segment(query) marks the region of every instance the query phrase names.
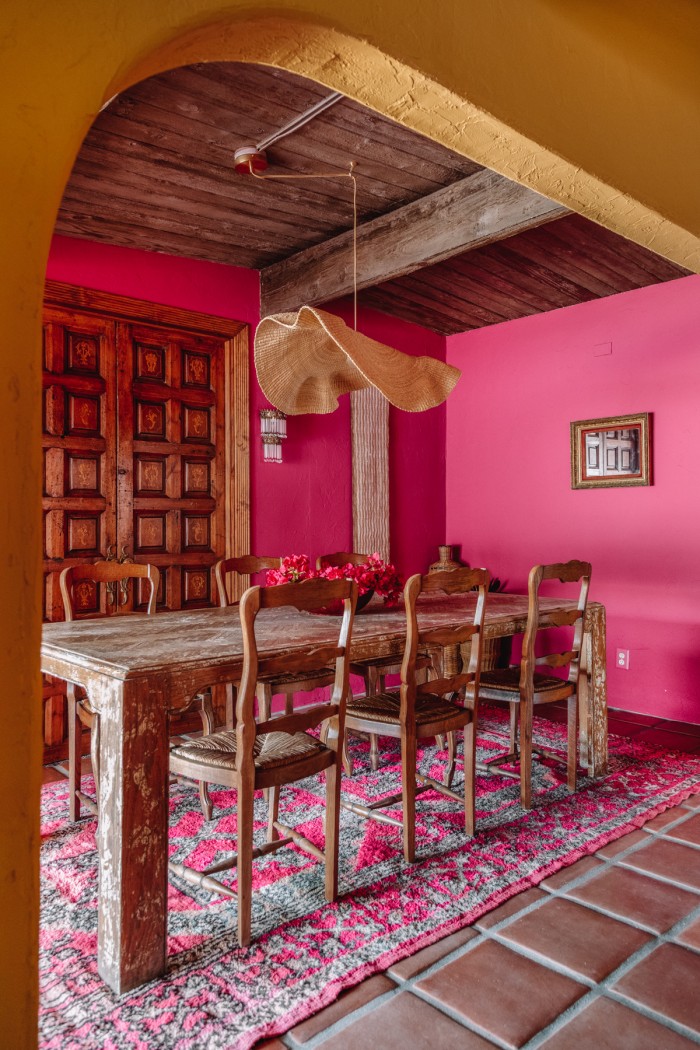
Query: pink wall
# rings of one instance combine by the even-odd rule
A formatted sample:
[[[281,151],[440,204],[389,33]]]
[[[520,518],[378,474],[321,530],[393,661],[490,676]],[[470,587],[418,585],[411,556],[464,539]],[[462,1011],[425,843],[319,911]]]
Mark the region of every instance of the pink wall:
[[[257,412],[266,402],[255,381],[251,342],[251,448],[252,550],[261,555],[282,552],[317,554],[327,551],[352,548],[351,457],[349,398],[342,398],[340,408],[330,415],[289,417],[283,465],[263,464]],[[259,284],[257,272],[234,267],[55,236],[47,267],[47,278],[247,322],[253,331],[259,317]],[[417,415],[391,411],[392,554],[405,573],[424,568],[435,556],[435,546],[444,540],[444,443],[445,407]],[[408,353],[427,354],[445,359],[445,340],[412,324],[396,321],[370,310],[360,310],[359,327],[368,335],[387,342]],[[418,515],[415,508],[418,495],[425,503]],[[336,307],[348,320],[347,303]]]
[[[608,616],[609,705],[680,720],[700,722],[700,490],[695,462],[700,444],[700,352],[700,276],[692,277],[452,337],[447,339],[447,360],[466,373],[447,405],[447,542],[461,543],[464,559],[508,580],[508,590],[523,591],[531,564],[577,557],[593,562],[592,598],[605,604]],[[641,412],[653,412],[653,486],[573,491],[570,486],[569,425],[572,420]],[[617,670],[614,662],[616,648],[630,649],[630,670]],[[606,343],[612,343],[612,353],[600,353]]]

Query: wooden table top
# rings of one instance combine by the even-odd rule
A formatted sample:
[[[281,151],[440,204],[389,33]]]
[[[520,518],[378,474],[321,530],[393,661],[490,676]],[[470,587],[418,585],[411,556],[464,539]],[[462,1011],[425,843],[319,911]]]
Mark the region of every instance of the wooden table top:
[[[167,672],[174,668],[193,672],[225,665],[227,674],[242,664],[242,637],[237,606],[189,611],[165,612],[150,617],[140,614],[44,624],[41,651],[43,671],[59,676],[70,666],[121,679]],[[259,653],[281,653],[304,647],[334,643],[341,625],[339,616],[315,615],[287,608],[260,611],[256,625]],[[351,651],[353,660],[402,653],[406,622],[403,607],[388,609],[377,600],[355,617]],[[503,636],[523,630],[527,614],[527,595],[491,594],[487,602],[485,636]],[[427,596],[418,602],[419,625],[426,628],[461,622],[461,612],[472,608],[477,598],[470,596]],[[546,622],[547,612],[575,606],[575,602],[542,598],[540,622]]]

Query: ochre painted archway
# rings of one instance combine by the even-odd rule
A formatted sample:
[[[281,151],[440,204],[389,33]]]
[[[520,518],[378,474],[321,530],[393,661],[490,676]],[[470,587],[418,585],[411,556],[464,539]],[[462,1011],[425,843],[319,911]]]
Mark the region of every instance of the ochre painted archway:
[[[97,111],[111,96],[145,76],[194,61],[231,60],[266,63],[311,77],[555,199],[693,269],[700,269],[697,186],[700,182],[696,59],[700,29],[700,8],[691,0],[620,0],[604,5],[592,0],[563,5],[556,0],[464,0],[459,4],[427,4],[418,0],[277,0],[274,11],[239,0],[64,0],[56,4],[8,0],[0,48],[4,122],[0,171],[0,226],[3,244],[0,289],[0,443],[4,476],[0,509],[0,723],[4,728],[0,828],[0,913],[3,917],[0,958],[0,1029],[9,1046],[21,1050],[36,1043],[37,823],[40,763],[38,644],[40,628],[40,314],[45,263],[61,193],[82,140]]]

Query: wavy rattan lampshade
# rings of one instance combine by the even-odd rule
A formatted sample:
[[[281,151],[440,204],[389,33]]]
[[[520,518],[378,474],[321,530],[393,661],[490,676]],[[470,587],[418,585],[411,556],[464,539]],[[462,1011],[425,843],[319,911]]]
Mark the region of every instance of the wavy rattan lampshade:
[[[412,357],[349,328],[339,317],[310,306],[304,306],[296,313],[283,313],[266,317],[259,322],[255,337],[255,362],[259,384],[269,402],[289,415],[330,413],[337,408],[339,395],[374,385],[396,407],[409,412],[425,411],[444,401],[461,375],[458,369],[430,357]]]

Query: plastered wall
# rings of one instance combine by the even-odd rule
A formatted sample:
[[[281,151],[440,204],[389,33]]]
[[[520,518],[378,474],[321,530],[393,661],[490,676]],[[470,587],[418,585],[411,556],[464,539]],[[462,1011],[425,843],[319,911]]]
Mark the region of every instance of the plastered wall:
[[[491,391],[489,399],[469,399],[467,385],[460,385],[449,398],[447,410],[447,535],[472,565],[486,565],[513,590],[526,590],[528,569],[535,563],[579,558],[593,563],[591,597],[607,606],[609,705],[683,721],[700,722],[700,545],[700,493],[693,464],[700,441],[700,353],[700,276],[687,278],[447,338],[449,362],[463,369],[477,389]],[[639,412],[653,413],[653,486],[571,490],[569,422]],[[617,669],[614,658],[617,648],[630,650],[630,670]]]

